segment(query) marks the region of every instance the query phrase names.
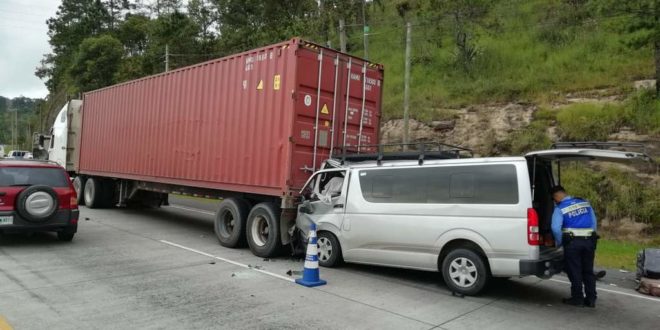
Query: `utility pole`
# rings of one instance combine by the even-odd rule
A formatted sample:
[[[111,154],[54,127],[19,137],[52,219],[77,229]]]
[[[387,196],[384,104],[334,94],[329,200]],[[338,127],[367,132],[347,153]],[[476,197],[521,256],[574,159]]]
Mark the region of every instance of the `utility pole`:
[[[404,87],[404,129],[403,136],[404,150],[407,150],[407,146],[405,144],[409,143],[409,111],[410,81],[410,73],[411,65],[410,61],[411,53],[411,43],[412,25],[409,21],[406,24],[406,37],[405,60]]]
[[[368,51],[369,45],[368,36],[370,28],[367,24],[366,19],[366,0],[363,0],[362,5],[362,9],[363,29],[364,51],[364,58],[368,60]]]
[[[165,72],[169,71],[169,46],[170,45],[166,44],[165,49]]]
[[[346,38],[345,23],[344,18],[340,18],[339,21],[340,42],[340,48],[341,52],[346,53]]]

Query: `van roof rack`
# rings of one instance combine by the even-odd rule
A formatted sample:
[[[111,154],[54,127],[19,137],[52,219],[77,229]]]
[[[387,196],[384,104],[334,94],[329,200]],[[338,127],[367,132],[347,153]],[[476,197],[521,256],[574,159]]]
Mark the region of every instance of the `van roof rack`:
[[[368,145],[356,146],[348,146],[338,147],[339,153],[333,154],[332,158],[340,160],[341,164],[349,162],[376,161],[378,165],[381,165],[383,160],[417,160],[420,166],[427,159],[448,159],[469,158],[473,157],[473,153],[471,149],[443,143],[431,142],[421,142],[423,143],[391,144]]]
[[[579,142],[572,142],[563,141],[559,142],[554,142],[551,147],[553,149],[580,148],[609,149],[617,148],[619,149],[628,148],[634,148],[641,149],[643,153],[646,153],[646,147],[643,143],[623,142],[611,141],[603,142],[599,141]]]

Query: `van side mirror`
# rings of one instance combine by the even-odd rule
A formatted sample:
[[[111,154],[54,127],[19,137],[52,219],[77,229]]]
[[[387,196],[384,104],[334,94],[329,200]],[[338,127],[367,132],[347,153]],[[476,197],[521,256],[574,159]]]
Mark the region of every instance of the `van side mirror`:
[[[311,214],[314,212],[313,207],[309,200],[304,200],[299,209],[301,213],[307,214]]]

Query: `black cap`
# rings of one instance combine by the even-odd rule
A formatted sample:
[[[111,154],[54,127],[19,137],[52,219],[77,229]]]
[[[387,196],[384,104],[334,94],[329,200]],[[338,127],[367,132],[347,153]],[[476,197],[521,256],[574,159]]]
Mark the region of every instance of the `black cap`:
[[[554,194],[558,192],[564,192],[564,193],[566,192],[564,188],[560,185],[558,185],[551,188],[551,194]]]

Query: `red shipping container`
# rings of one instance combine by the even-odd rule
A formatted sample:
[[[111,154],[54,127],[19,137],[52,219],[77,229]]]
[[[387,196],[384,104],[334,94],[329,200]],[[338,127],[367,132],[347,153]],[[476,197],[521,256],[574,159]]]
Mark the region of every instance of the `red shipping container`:
[[[317,171],[333,147],[378,144],[383,76],[382,66],[298,39],[285,42],[89,92],[84,95],[80,151],[77,171],[81,174],[275,196],[298,192],[313,170]],[[362,141],[357,140],[361,131]]]

